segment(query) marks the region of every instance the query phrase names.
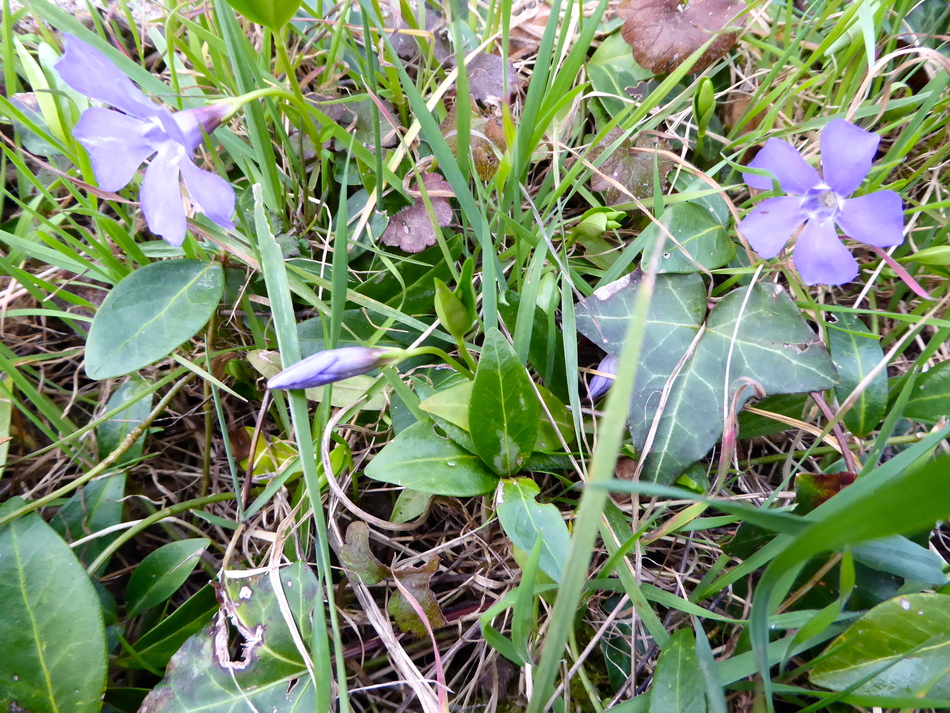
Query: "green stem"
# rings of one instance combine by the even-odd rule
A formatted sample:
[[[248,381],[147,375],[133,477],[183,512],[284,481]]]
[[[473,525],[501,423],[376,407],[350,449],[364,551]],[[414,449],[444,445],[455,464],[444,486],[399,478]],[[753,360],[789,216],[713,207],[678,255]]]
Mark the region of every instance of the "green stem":
[[[407,350],[402,359],[425,354],[433,355],[443,360],[453,368],[470,379],[474,379],[474,372],[470,370],[453,358],[449,356],[446,352],[436,347],[421,347],[415,349]]]

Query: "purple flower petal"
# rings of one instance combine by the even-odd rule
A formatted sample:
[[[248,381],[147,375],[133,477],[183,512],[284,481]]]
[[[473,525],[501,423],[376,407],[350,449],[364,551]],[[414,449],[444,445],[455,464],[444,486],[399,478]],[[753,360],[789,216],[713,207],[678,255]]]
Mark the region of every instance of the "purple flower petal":
[[[145,119],[152,117],[159,111],[160,107],[146,97],[119,68],[100,51],[83,41],[69,34],[64,34],[64,43],[66,50],[62,58],[55,66],[63,81],[74,90],[83,95],[110,105],[134,117]]]
[[[858,264],[838,237],[834,224],[830,221],[809,220],[799,235],[794,252],[794,264],[806,284],[840,285],[852,281],[858,274]]]
[[[117,191],[129,183],[138,168],[155,150],[144,135],[147,125],[139,119],[104,108],[88,108],[82,115],[74,130],[73,135],[89,153],[95,175],[100,188],[107,191]]]
[[[836,218],[837,223],[851,239],[879,247],[889,247],[901,244],[904,239],[903,232],[904,222],[901,196],[895,192],[886,190],[843,201],[843,206]]]
[[[767,170],[776,177],[785,192],[795,195],[803,195],[810,189],[820,185],[821,179],[817,171],[807,163],[796,149],[786,142],[771,138],[748,165],[749,167]],[[772,189],[772,181],[767,177],[744,173],[743,178],[749,186],[763,190]]]
[[[795,231],[808,219],[801,206],[801,200],[796,197],[785,196],[766,199],[757,205],[738,225],[738,229],[746,238],[753,250],[766,259],[774,257],[780,252]]]
[[[232,185],[217,175],[200,169],[187,157],[183,157],[179,164],[182,175],[190,197],[197,210],[205,214],[213,221],[224,228],[233,229],[235,224],[229,218],[234,213],[235,201],[235,195]]]
[[[230,104],[223,102],[219,102],[208,105],[177,112],[172,116],[180,130],[184,145],[191,151],[201,144],[205,134],[209,135],[215,131],[229,114],[234,110]]]
[[[153,159],[145,173],[140,194],[142,210],[150,230],[161,237],[172,246],[179,247],[184,242],[186,227],[185,213],[179,183],[179,163],[183,155],[184,149],[176,143],[170,141],[159,148],[157,156]]]
[[[864,130],[842,119],[834,119],[821,132],[820,140],[824,183],[842,197],[847,197],[859,187],[870,170],[880,139],[878,135]]]

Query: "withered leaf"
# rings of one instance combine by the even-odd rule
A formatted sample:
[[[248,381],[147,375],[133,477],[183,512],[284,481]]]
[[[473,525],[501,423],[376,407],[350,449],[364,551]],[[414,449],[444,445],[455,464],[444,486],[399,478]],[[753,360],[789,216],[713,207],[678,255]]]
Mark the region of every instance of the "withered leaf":
[[[501,120],[496,114],[482,110],[471,104],[470,133],[470,148],[476,173],[484,181],[489,181],[494,177],[500,163],[499,156],[507,149],[507,142]],[[458,157],[457,114],[457,105],[446,116],[440,127],[450,149],[454,155]]]
[[[517,91],[519,80],[513,63],[499,56],[485,53],[479,53],[466,65],[468,72],[468,82],[470,94],[476,101],[486,105],[500,106],[504,100],[509,100],[513,94]],[[507,62],[507,87],[505,83],[505,66]]]
[[[420,195],[412,205],[402,209],[392,217],[381,239],[385,245],[396,246],[407,252],[417,253],[436,243],[435,231],[424,201]],[[423,183],[429,195],[432,208],[439,226],[447,226],[452,222],[453,216],[452,209],[445,197],[432,195],[432,191],[451,192],[451,186],[438,174],[430,173],[423,176]]]
[[[438,570],[438,557],[433,555],[422,567],[416,568],[405,567],[394,570],[393,574],[419,604],[433,629],[441,628],[447,623],[442,613],[435,595],[429,585],[431,577]],[[389,602],[388,609],[402,632],[410,632],[421,637],[426,636],[427,632],[425,627],[414,608],[401,591],[397,590]]]
[[[361,521],[355,521],[348,526],[345,536],[345,543],[340,547],[339,556],[348,573],[352,573],[356,577],[364,584],[369,585],[377,584],[390,576],[390,569],[381,563],[373,554],[369,546],[369,529],[366,523]]]
[[[677,0],[620,0],[618,14],[624,21],[621,31],[623,38],[633,47],[633,54],[638,64],[658,74],[671,72],[715,35],[713,43],[691,69],[692,73],[701,72],[726,54],[737,43],[737,31],[723,31],[745,8],[745,3],[729,0],[692,0],[684,6]]]
[[[595,173],[591,180],[591,190],[604,192],[605,204],[609,206],[631,202],[630,194],[641,199],[647,198],[653,195],[654,187],[654,161],[656,157],[656,168],[663,183],[673,167],[672,161],[665,156],[654,154],[657,149],[665,150],[669,147],[661,138],[642,133],[635,142],[629,138],[621,143],[601,165],[599,174]],[[620,128],[613,128],[599,145],[591,150],[591,159],[595,160],[624,133]]]

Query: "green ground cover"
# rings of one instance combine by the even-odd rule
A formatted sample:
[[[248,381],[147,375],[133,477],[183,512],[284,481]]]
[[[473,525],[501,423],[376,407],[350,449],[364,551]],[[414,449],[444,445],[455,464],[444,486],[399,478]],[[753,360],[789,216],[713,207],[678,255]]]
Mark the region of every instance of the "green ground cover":
[[[213,0],[142,5],[123,0],[70,15],[50,0],[4,1],[0,32],[0,176],[0,709],[13,712],[564,711],[668,712],[950,710],[950,608],[946,520],[950,515],[950,222],[950,7],[938,0],[711,0],[348,2]]]

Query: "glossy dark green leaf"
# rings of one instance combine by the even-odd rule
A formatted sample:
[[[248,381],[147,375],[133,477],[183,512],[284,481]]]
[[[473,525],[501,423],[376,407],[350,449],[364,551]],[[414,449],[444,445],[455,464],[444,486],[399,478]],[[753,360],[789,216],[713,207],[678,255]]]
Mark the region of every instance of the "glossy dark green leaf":
[[[727,264],[735,255],[735,245],[729,238],[725,227],[703,206],[691,203],[680,203],[667,207],[659,222],[679,245],[667,238],[664,244],[664,251],[659,268],[659,273],[688,273],[701,271],[699,265],[710,270]],[[651,222],[638,239],[650,248],[644,249],[644,255],[650,255],[654,244],[665,234],[657,224]]]
[[[158,624],[141,635],[133,646],[137,657],[124,656],[117,661],[118,665],[127,668],[138,669],[146,665],[158,670],[163,670],[170,659],[189,637],[199,632],[211,623],[213,616],[218,612],[218,603],[213,586],[209,584],[202,588]]]
[[[165,545],[146,556],[132,573],[126,592],[129,614],[133,616],[148,608],[163,602],[182,586],[197,565],[201,554],[211,541],[206,538],[197,538],[177,541]]]
[[[705,687],[696,650],[696,643],[692,630],[682,629],[673,634],[671,644],[662,651],[654,674],[650,697],[649,713],[705,713],[706,709]]]
[[[671,388],[644,468],[647,479],[670,483],[689,465],[704,456],[723,434],[723,413],[726,400],[732,401],[738,388],[745,386],[735,403],[739,407],[755,394],[750,382],[755,382],[768,394],[807,392],[830,388],[835,382],[835,371],[827,352],[782,288],[773,284],[754,285],[750,295],[745,287],[725,295],[705,320],[705,330],[688,359],[683,364]],[[629,415],[629,424],[636,448],[642,448],[649,434],[667,384],[702,326],[706,300],[702,279],[696,274],[658,276],[653,295]],[[592,297],[577,305],[578,330],[613,356],[619,357],[636,291],[640,283],[639,271],[597,290]]]
[[[868,676],[873,676],[857,688],[855,693],[893,697],[926,696],[936,698],[950,698],[950,597],[942,594],[913,594],[894,598],[874,608],[830,644],[827,657],[819,660],[810,674],[812,683],[833,690],[842,690],[860,682]]]
[[[607,37],[592,55],[587,65],[587,72],[594,88],[601,96],[597,98],[611,116],[615,116],[631,103],[632,97],[629,90],[645,80],[653,77],[653,73],[639,66],[633,58],[629,46],[617,32]]]
[[[568,394],[563,341],[563,335],[553,313],[549,314],[536,305],[533,311],[531,337],[528,349],[528,358],[533,369],[540,375],[548,389],[559,399],[567,401]],[[504,301],[499,303],[499,312],[514,334],[519,328],[517,317],[520,305],[520,295],[512,290],[504,294]]]
[[[148,393],[151,385],[141,377],[133,376],[116,390],[108,400],[106,410],[110,411],[127,404],[127,407],[95,429],[100,459],[104,459],[121,444],[128,434],[142,423],[151,411],[153,399],[153,395]],[[118,459],[116,466],[138,459],[142,454],[144,446],[144,434]]]
[[[112,289],[97,312],[91,327],[86,345],[85,362],[86,373],[90,378],[99,380],[122,375],[138,370],[164,357],[193,336],[205,325],[220,301],[223,290],[223,274],[220,264],[190,260],[172,260],[153,263],[137,270],[125,278]]]
[[[74,542],[87,536],[119,524],[122,520],[123,498],[125,494],[126,474],[122,472],[90,482],[75,492],[63,505],[51,520],[49,525],[68,542]],[[115,535],[94,538],[72,550],[82,563],[88,567],[111,542]]]
[[[530,554],[539,538],[543,541],[539,564],[541,570],[556,581],[560,582],[570,543],[570,533],[556,505],[537,503],[540,487],[533,481],[526,478],[505,479],[501,483],[497,498],[497,514],[505,532],[514,545]]]
[[[531,453],[537,440],[539,424],[539,405],[526,370],[505,337],[495,328],[486,334],[475,377],[469,408],[469,422],[472,441],[479,455],[497,474],[505,476],[518,472],[522,463]]]
[[[146,698],[139,713],[232,713],[248,710],[288,713],[292,711],[315,710],[315,697],[311,680],[274,590],[274,584],[279,583],[301,640],[308,646],[312,637],[312,616],[315,604],[320,601],[318,582],[306,564],[298,562],[278,571],[226,580],[225,592],[230,604],[224,609],[244,646],[242,658],[233,661],[227,647],[228,627],[222,617],[200,634],[190,637],[172,658],[165,678]]]
[[[301,0],[226,0],[233,8],[252,21],[265,26],[276,32],[292,18],[301,4]]]
[[[420,421],[405,429],[379,452],[364,471],[365,475],[376,480],[394,484],[424,492],[450,496],[476,496],[492,491],[499,480],[482,462],[478,457],[462,449],[451,440],[436,433],[431,422]]]
[[[35,513],[29,513],[0,528],[0,601],[3,607],[0,628],[0,711],[68,711],[72,713],[97,713],[100,709],[108,665],[104,625],[99,598],[83,567],[64,541]],[[21,499],[8,500],[0,510],[3,515],[23,505]]]
[[[941,419],[950,415],[950,359],[939,363],[934,367],[919,375],[914,386],[914,391],[904,410],[904,417],[928,423],[935,423]]]
[[[835,391],[839,403],[844,402],[856,387],[885,357],[877,336],[871,333],[856,315],[842,313],[837,315],[837,323],[827,325],[830,352],[839,376]],[[860,396],[854,405],[844,417],[845,424],[856,435],[863,437],[872,432],[884,417],[888,398],[887,372],[882,369]]]

